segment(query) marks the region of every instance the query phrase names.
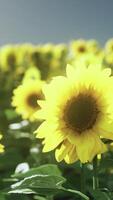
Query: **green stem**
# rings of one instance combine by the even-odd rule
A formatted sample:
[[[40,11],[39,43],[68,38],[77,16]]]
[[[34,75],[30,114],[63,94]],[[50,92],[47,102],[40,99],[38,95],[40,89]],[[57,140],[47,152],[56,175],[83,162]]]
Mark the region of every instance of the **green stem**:
[[[97,161],[97,156],[96,156],[93,161],[93,190],[96,190],[99,186],[98,178],[97,167],[98,167],[97,164],[98,159]]]
[[[82,164],[81,162],[81,191],[84,195],[86,192],[86,187],[85,189],[86,184],[85,175],[85,164]]]

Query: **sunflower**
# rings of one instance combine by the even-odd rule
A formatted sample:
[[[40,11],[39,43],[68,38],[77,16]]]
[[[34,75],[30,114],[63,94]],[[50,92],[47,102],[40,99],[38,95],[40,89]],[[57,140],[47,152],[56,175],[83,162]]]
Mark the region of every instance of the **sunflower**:
[[[29,67],[29,62],[31,64],[30,60],[31,62],[30,57],[31,59],[31,53],[33,50],[34,46],[32,44],[28,43],[26,43],[18,45],[18,51],[17,58],[19,65],[20,66],[24,66],[25,69],[28,65]]]
[[[98,43],[96,42],[98,41],[91,39],[93,40],[88,40],[78,39],[80,40],[75,40],[71,42],[71,47],[70,45],[72,53],[73,56],[76,56],[76,58],[78,58],[88,53],[92,54],[96,55],[94,54],[98,54],[102,51],[101,50]]]
[[[113,38],[112,38],[108,40],[105,45],[105,51],[109,53],[113,53]]]
[[[43,99],[42,91],[41,90],[44,83],[43,81],[37,80],[27,80],[29,81],[24,81],[22,85],[18,86],[14,91],[14,95],[12,99],[12,106],[16,107],[16,111],[19,115],[20,113],[24,119],[28,119],[32,121],[36,120],[35,119],[35,115],[34,114],[40,107],[37,102],[37,100],[42,99]]]
[[[10,45],[6,45],[2,47],[0,51],[0,65],[1,65],[0,67],[5,71],[7,71],[13,69],[17,66],[17,46]]]
[[[79,56],[77,55],[82,55],[88,52],[87,42],[85,40],[81,39],[77,40],[72,41],[71,45],[71,49],[73,54]]]
[[[109,52],[108,54],[108,51],[105,55],[104,61],[105,59],[105,64],[106,64],[111,67],[113,66],[113,52]]]
[[[98,154],[103,153],[107,150],[106,146],[103,141],[103,137],[104,138],[112,140],[113,138],[113,95],[111,91],[113,91],[113,77],[109,75],[111,74],[111,70],[107,68],[103,70],[99,67],[93,66],[85,67],[81,67],[74,69],[72,66],[68,65],[66,70],[67,72],[67,77],[60,76],[55,78],[48,84],[44,86],[43,91],[45,96],[45,100],[38,102],[42,108],[37,112],[37,116],[45,120],[35,132],[37,138],[43,138],[43,146],[44,144],[43,152],[47,152],[55,149],[55,156],[58,162],[64,160],[68,163],[72,163],[79,159],[83,163],[92,161],[94,157]]]

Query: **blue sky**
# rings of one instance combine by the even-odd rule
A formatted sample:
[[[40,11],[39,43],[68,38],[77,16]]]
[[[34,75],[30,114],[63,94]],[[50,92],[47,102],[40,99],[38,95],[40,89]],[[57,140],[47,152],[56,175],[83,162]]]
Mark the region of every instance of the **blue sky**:
[[[79,38],[91,39],[93,38],[98,40],[102,44],[109,38],[113,37],[113,0],[0,0],[0,45],[8,43],[15,43],[30,42],[38,44],[39,43],[43,43],[52,42],[56,43],[63,42],[68,42],[74,38],[78,39]]]

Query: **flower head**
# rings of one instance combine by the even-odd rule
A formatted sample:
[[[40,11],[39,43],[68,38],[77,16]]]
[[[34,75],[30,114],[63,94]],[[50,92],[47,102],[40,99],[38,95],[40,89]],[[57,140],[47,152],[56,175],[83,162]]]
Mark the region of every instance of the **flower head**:
[[[100,53],[101,50],[100,49],[99,45],[96,40],[88,40],[78,39],[80,40],[76,40],[72,41],[71,46],[72,55],[76,58],[79,58],[88,53],[95,55],[99,53]]]
[[[18,86],[14,91],[14,94],[12,100],[12,106],[16,107],[16,111],[19,115],[20,113],[24,119],[28,119],[32,121],[36,119],[35,118],[34,114],[40,107],[38,103],[37,104],[37,100],[42,99],[43,99],[42,91],[41,90],[44,83],[43,81],[37,80],[27,80],[29,81],[24,81],[22,85]]]
[[[108,53],[113,53],[113,38],[112,38],[108,40],[105,45],[105,51]]]
[[[88,49],[87,46],[87,42],[85,40],[81,39],[80,40],[76,40],[71,43],[71,47],[73,54],[77,55],[75,56],[80,55],[84,55],[82,54],[87,53]]]
[[[44,86],[43,91],[45,97],[45,101],[38,101],[38,102],[42,108],[41,110],[37,112],[37,116],[45,120],[37,130],[37,138],[44,138],[43,143],[44,147],[42,151],[47,152],[55,149],[55,155],[58,162],[64,160],[68,163],[72,163],[79,159],[83,163],[90,161],[98,154],[102,153],[106,151],[106,145],[103,143],[102,138],[113,139],[113,96],[111,92],[113,89],[113,80],[111,76],[110,77],[111,71],[110,69],[106,69],[102,70],[99,66],[80,67],[75,69],[72,66],[68,65],[66,70],[67,72],[67,77],[56,77],[48,84]]]
[[[0,51],[0,62],[1,68],[5,71],[7,71],[13,69],[17,66],[17,46],[10,45],[6,45],[2,47]]]

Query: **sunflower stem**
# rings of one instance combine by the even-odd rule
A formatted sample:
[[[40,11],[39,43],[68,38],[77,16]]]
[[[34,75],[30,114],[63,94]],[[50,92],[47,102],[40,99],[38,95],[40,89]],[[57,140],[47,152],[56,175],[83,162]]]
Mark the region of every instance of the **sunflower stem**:
[[[97,156],[96,156],[93,161],[93,190],[95,190],[99,187],[98,176],[97,169],[98,171],[97,167],[98,167],[97,163],[98,165],[97,161],[98,162]]]
[[[80,166],[81,164],[81,191],[84,195],[86,192],[86,188],[85,190],[86,183],[85,185],[86,180],[85,177],[85,164],[81,163]]]

